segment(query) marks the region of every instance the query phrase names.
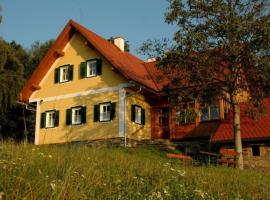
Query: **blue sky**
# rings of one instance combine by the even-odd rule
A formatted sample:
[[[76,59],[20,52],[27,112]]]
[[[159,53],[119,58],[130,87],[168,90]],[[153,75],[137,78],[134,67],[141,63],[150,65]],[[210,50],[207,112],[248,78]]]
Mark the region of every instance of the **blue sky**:
[[[169,3],[165,0],[0,0],[0,4],[2,8],[3,23],[0,26],[0,36],[8,41],[14,40],[28,49],[34,41],[38,40],[43,42],[49,39],[57,37],[69,19],[73,19],[98,34],[106,38],[111,36],[122,35],[128,40],[131,46],[131,52],[137,55],[136,51],[146,39],[153,38],[172,37],[176,29],[175,27],[164,22],[164,14]]]

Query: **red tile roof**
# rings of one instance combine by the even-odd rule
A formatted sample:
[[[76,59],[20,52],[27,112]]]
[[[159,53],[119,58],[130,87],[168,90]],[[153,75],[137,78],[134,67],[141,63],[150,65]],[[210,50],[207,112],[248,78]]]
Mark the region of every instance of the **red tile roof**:
[[[256,120],[254,120],[248,117],[245,113],[246,109],[251,105],[248,103],[242,103],[240,106],[241,111],[240,115],[241,125],[241,136],[243,140],[243,141],[248,140],[270,139],[270,98],[268,98],[263,101],[263,104],[265,108],[266,113],[263,115],[258,116]],[[223,120],[219,127],[217,129],[215,133],[212,138],[213,143],[214,142],[230,142],[234,141],[233,130],[232,122],[233,118],[232,112],[231,110],[225,120]]]
[[[148,65],[143,61],[135,56],[127,52],[123,52],[117,47],[113,44],[100,36],[89,30],[77,23],[72,20],[70,20],[58,37],[55,42],[46,55],[42,60],[30,78],[25,84],[20,94],[19,99],[21,101],[28,102],[31,95],[34,92],[33,85],[39,85],[39,84],[53,63],[57,59],[56,50],[59,49],[63,49],[64,47],[75,33],[78,32],[85,37],[90,44],[99,52],[114,66],[116,70],[129,80],[131,80],[155,91],[157,91],[160,89],[155,81],[153,76],[147,68]]]

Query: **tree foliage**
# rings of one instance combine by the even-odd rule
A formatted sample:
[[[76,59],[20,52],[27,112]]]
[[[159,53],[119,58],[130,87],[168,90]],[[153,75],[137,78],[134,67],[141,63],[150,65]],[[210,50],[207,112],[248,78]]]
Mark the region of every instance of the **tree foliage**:
[[[11,138],[16,140],[20,140],[24,139],[33,140],[34,136],[34,125],[35,121],[34,112],[28,110],[22,105],[17,104],[16,101],[20,90],[25,80],[27,80],[33,71],[40,61],[45,55],[52,44],[54,40],[50,40],[44,43],[36,42],[31,46],[30,50],[26,50],[19,44],[14,41],[10,43],[0,40],[0,138]]]
[[[269,95],[270,65],[270,57],[269,53],[270,45],[270,0],[264,0],[170,0],[168,10],[165,16],[165,21],[169,24],[174,24],[177,28],[170,49],[164,49],[164,44],[157,41],[152,41],[144,43],[140,50],[143,53],[155,52],[158,59],[158,66],[167,73],[172,80],[172,84],[168,86],[178,90],[179,97],[189,97],[210,103],[217,98],[222,97],[231,104],[234,109],[234,133],[239,152],[242,153],[240,135],[240,111],[238,94],[248,93],[251,101],[255,106],[259,106],[262,99]]]

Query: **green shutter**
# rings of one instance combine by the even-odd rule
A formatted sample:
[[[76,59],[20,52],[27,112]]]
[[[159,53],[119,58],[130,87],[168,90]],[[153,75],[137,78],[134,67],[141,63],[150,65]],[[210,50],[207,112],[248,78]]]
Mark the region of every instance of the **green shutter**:
[[[96,122],[100,121],[100,106],[98,105],[94,105],[94,122]]]
[[[66,112],[66,125],[70,125],[72,120],[72,109],[67,109]]]
[[[115,114],[116,104],[117,103],[113,102],[110,104],[110,120],[113,120],[115,118]]]
[[[68,70],[69,68],[68,73],[69,77],[69,81],[72,81],[73,79],[73,65],[69,65],[69,66]]]
[[[42,112],[44,113],[41,113],[41,119],[40,124],[40,128],[45,128],[46,118],[46,112]]]
[[[60,68],[56,68],[55,70],[54,83],[59,83],[60,77]]]
[[[55,111],[55,116],[54,127],[58,127],[59,125],[59,111]]]
[[[144,125],[145,125],[145,109],[141,109],[141,124]]]
[[[80,79],[82,79],[86,77],[87,73],[87,62],[81,62],[80,65]]]
[[[97,75],[101,75],[102,73],[102,59],[97,59]]]
[[[81,112],[81,123],[86,123],[86,106],[83,106]]]
[[[131,108],[131,121],[134,122],[135,122],[135,105],[132,105]]]

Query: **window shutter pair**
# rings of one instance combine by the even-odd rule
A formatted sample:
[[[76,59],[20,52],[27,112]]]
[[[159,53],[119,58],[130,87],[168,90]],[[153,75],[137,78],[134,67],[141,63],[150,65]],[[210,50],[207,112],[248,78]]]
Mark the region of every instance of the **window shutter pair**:
[[[62,67],[59,67],[55,69],[54,83],[59,83],[60,81],[60,68]],[[72,81],[73,79],[73,70],[74,66],[72,65],[68,65],[68,71],[69,81]]]
[[[132,105],[131,106],[131,121],[134,122],[135,122],[135,109],[136,105],[134,104]],[[145,109],[141,108],[141,124],[144,125],[145,125]]]
[[[72,108],[68,109],[66,111],[66,125],[71,125],[72,123]],[[86,123],[86,106],[82,106],[84,107],[81,107],[81,122],[82,124]]]
[[[42,113],[41,114],[40,128],[46,128],[46,112],[44,112]],[[59,125],[59,112],[57,109],[55,112],[54,127],[58,127]]]
[[[99,122],[100,120],[100,104],[96,104],[98,105],[94,105],[94,122]],[[115,117],[116,108],[116,104],[115,102],[111,102],[110,105],[110,120],[113,120]]]

